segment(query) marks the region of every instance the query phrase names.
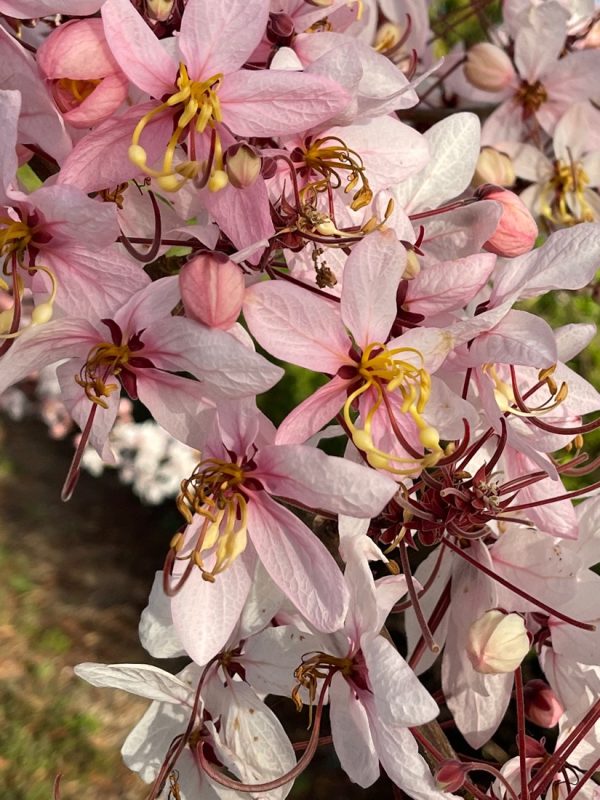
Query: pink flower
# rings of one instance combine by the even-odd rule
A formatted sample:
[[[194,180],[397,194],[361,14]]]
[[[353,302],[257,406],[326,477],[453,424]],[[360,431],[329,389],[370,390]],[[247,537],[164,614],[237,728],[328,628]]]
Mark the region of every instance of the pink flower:
[[[109,118],[127,98],[128,82],[126,76],[122,73],[112,55],[105,38],[101,20],[94,19],[68,21],[53,31],[39,48],[37,54],[38,65],[45,78],[49,81],[54,98],[66,121],[75,128],[90,128]]]
[[[185,440],[195,431],[205,431],[210,424],[216,400],[255,394],[271,387],[280,377],[281,371],[225,332],[206,328],[191,320],[170,315],[179,298],[177,278],[164,278],[132,295],[128,301],[105,318],[65,318],[26,330],[2,360],[1,391],[41,367],[66,359],[57,369],[63,402],[84,433],[80,451],[88,439],[102,457],[110,463],[112,456],[107,441],[118,411],[121,387],[133,399],[138,399],[147,406],[158,423],[179,440]],[[191,373],[197,380],[181,377],[178,373]]]
[[[234,137],[269,137],[292,133],[323,122],[347,104],[348,99],[342,88],[327,78],[284,72],[243,70],[243,66],[263,34],[267,23],[269,4],[264,0],[250,4],[240,1],[216,6],[208,0],[191,0],[187,3],[177,41],[178,55],[174,58],[163,47],[128,0],[109,0],[102,9],[105,34],[117,62],[133,84],[156,100],[134,107],[114,125],[102,127],[79,143],[65,167],[67,171],[85,171],[86,189],[114,185],[142,172],[157,177],[164,190],[173,191],[188,179],[197,177],[215,191],[224,187],[228,180],[223,168],[223,151],[235,141]],[[175,164],[174,157],[177,145],[182,138],[188,140],[188,157],[183,163]],[[162,161],[158,169],[151,166],[156,160]]]
[[[442,329],[416,328],[388,340],[397,314],[396,293],[405,263],[405,252],[391,231],[370,234],[354,248],[345,265],[340,305],[283,282],[259,283],[247,289],[243,312],[251,331],[263,347],[277,357],[332,376],[331,380],[296,408],[279,428],[278,441],[305,441],[341,410],[355,445],[366,453],[370,464],[397,474],[410,474],[420,467],[423,449],[430,450],[424,460],[434,462],[441,454],[438,431],[428,422],[430,410],[435,409],[438,386],[430,376],[443,362],[455,343],[451,333]],[[359,404],[360,418],[354,422],[350,412],[355,400]],[[446,394],[445,425],[452,400]]]
[[[227,641],[249,593],[257,557],[275,584],[317,630],[335,631],[344,623],[348,598],[341,574],[325,547],[300,519],[274,499],[280,497],[300,506],[368,518],[376,508],[379,513],[397,489],[394,481],[368,468],[340,458],[331,457],[309,445],[273,444],[275,430],[247,400],[242,407],[219,403],[219,422],[203,449],[203,458],[190,478],[184,481],[177,504],[189,525],[175,545],[174,576],[183,586],[172,598],[173,621],[185,649],[198,664],[206,663]]]

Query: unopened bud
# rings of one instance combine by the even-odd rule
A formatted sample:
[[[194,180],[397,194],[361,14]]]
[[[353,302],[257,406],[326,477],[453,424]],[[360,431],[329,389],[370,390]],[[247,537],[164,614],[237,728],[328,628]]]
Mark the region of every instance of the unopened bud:
[[[203,253],[190,260],[181,270],[179,278],[180,292],[186,315],[209,327],[227,330],[235,323],[240,314],[245,292],[245,281],[240,267],[223,255],[215,253]]]
[[[475,87],[488,92],[497,92],[507,87],[515,75],[514,69],[511,60],[502,49],[488,42],[483,42],[475,45],[468,51],[464,71],[467,80]]]
[[[534,246],[538,233],[538,228],[531,214],[519,197],[512,192],[501,187],[488,184],[484,184],[477,189],[475,197],[481,200],[492,200],[502,205],[502,213],[496,231],[483,245],[484,249],[497,255],[507,257],[514,257],[529,252]]]
[[[442,791],[453,792],[457,791],[463,786],[469,771],[461,762],[452,759],[448,759],[441,762],[438,766],[435,773],[435,780],[438,788]]]
[[[161,22],[168,20],[173,11],[174,0],[146,0],[146,6],[148,17],[151,19]]]
[[[529,651],[530,643],[524,622],[521,616],[515,613],[508,613],[494,609],[485,613],[470,626],[467,644],[467,654],[474,669],[480,673],[491,674],[506,673],[514,671],[520,664]]]
[[[266,34],[269,41],[281,47],[289,46],[295,34],[295,24],[293,18],[284,12],[272,12],[269,16],[266,30]]]
[[[229,180],[233,186],[239,189],[246,188],[252,185],[260,175],[262,163],[262,159],[256,150],[245,143],[232,145],[227,151],[225,158],[225,167]]]
[[[491,147],[482,147],[477,163],[472,183],[475,187],[485,184],[493,184],[504,187],[508,187],[514,185],[516,178],[512,162],[509,156]]]
[[[555,726],[564,712],[564,709],[550,686],[544,681],[540,679],[532,679],[524,686],[524,694],[525,714],[529,720],[540,727],[551,728]]]

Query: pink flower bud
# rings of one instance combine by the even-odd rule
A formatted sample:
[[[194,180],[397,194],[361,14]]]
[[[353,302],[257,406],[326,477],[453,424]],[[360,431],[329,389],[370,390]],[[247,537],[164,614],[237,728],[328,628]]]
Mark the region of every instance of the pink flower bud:
[[[487,184],[493,184],[504,187],[512,186],[515,182],[516,178],[512,162],[509,156],[491,147],[482,147],[477,163],[472,183],[475,187]]]
[[[532,737],[525,735],[525,754],[526,758],[544,758],[548,755],[542,743]]]
[[[458,760],[448,759],[441,762],[438,766],[435,773],[435,780],[438,787],[441,791],[454,792],[458,790],[463,786],[469,770]]]
[[[464,66],[464,74],[468,81],[475,87],[488,92],[498,92],[508,86],[515,76],[515,72],[511,61],[504,51],[495,45],[487,42],[483,42],[475,45],[467,52],[467,60]]]
[[[502,205],[502,213],[496,231],[483,246],[485,250],[500,256],[513,257],[529,252],[534,246],[538,233],[538,228],[531,214],[519,197],[512,192],[495,185],[485,184],[477,189],[475,197],[482,200],[492,200]]]
[[[540,727],[551,728],[555,726],[564,712],[564,709],[553,691],[547,683],[540,679],[532,679],[524,686],[524,693],[525,713],[528,719]]]
[[[52,32],[37,50],[37,61],[40,71],[50,84],[53,97],[65,120],[75,128],[90,128],[111,117],[127,98],[128,80],[121,71],[107,44],[101,19],[91,18],[66,22]]]
[[[467,644],[467,654],[474,669],[481,673],[492,674],[513,672],[520,664],[529,651],[530,644],[528,635],[522,617],[515,613],[508,613],[494,609],[485,613],[470,626]]]
[[[216,253],[202,253],[185,264],[180,273],[179,282],[182,301],[187,316],[200,322],[209,327],[227,330],[235,323],[240,313],[244,297],[245,283],[241,269],[224,255]]]
[[[262,160],[257,151],[252,147],[244,143],[232,145],[228,150],[225,157],[225,167],[229,180],[234,187],[241,189],[251,186],[256,180],[261,173]]]

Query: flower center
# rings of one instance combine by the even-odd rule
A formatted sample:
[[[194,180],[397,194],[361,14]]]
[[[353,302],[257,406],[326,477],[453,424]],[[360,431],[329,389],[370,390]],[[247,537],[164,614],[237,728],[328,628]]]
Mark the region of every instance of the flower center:
[[[84,365],[80,371],[79,375],[74,376],[75,382],[83,388],[87,397],[91,402],[107,409],[109,404],[103,398],[108,397],[120,387],[115,383],[106,384],[108,376],[118,376],[130,360],[131,352],[127,344],[121,345],[104,342],[92,348]]]
[[[330,655],[323,652],[315,652],[303,656],[301,664],[294,670],[294,676],[297,682],[292,691],[291,697],[298,711],[302,710],[303,702],[299,693],[302,688],[306,689],[309,695],[311,709],[317,696],[318,681],[326,678],[331,671],[340,671],[347,679],[351,676],[354,666],[353,661],[350,657],[342,658]]]
[[[554,164],[554,173],[544,187],[541,196],[541,215],[553,222],[571,225],[583,222],[592,222],[595,218],[594,211],[587,201],[584,191],[591,181],[579,161],[568,163],[557,159]]]
[[[216,575],[228,567],[245,549],[247,540],[247,500],[241,490],[245,477],[245,470],[238,464],[210,458],[202,461],[198,464],[189,478],[182,481],[181,490],[176,500],[177,508],[189,525],[195,513],[205,518],[198,539],[192,552],[191,557],[200,569],[205,580],[214,582]],[[216,562],[210,571],[205,568],[202,555],[216,547]]]
[[[217,129],[218,124],[222,122],[222,115],[218,92],[224,77],[220,72],[204,81],[194,81],[190,79],[185,65],[181,62],[176,82],[177,90],[164,102],[144,115],[135,128],[129,150],[129,159],[148,175],[155,178],[162,189],[166,191],[177,191],[188,180],[205,173],[204,183],[208,183],[209,189],[217,191],[225,187],[229,181],[223,167],[223,157],[221,141]],[[175,129],[169,140],[163,158],[161,169],[157,170],[148,167],[146,152],[139,143],[141,135],[148,122],[161,112],[173,108],[178,114]],[[212,132],[211,149],[208,165],[195,160],[195,133],[203,134],[208,128]],[[189,129],[188,155],[190,159],[175,166],[174,161],[175,149],[185,129]]]
[[[516,100],[523,107],[524,111],[528,116],[539,110],[542,104],[548,100],[548,96],[547,91],[540,81],[536,81],[534,84],[530,84],[523,80],[516,94]]]
[[[20,220],[13,220],[8,217],[0,217],[0,255],[5,257],[15,253],[22,253],[32,241],[33,235],[33,231],[27,224]]]
[[[417,349],[404,347],[390,350],[380,343],[371,343],[363,352],[357,370],[363,384],[349,395],[344,406],[344,419],[351,433],[355,445],[366,453],[368,461],[373,467],[387,470],[395,474],[413,474],[416,465],[431,466],[444,454],[439,443],[439,433],[424,420],[423,414],[431,393],[431,379],[423,364],[423,356]],[[373,417],[383,403],[391,416],[391,410],[386,395],[397,391],[401,397],[400,411],[411,416],[417,426],[420,443],[432,453],[422,459],[399,457],[380,450],[374,445],[371,431]],[[350,416],[350,409],[354,401],[371,388],[375,391],[375,400],[366,415],[363,429],[357,429]],[[402,358],[402,354],[415,354],[420,362],[418,366]],[[408,463],[413,466],[408,469],[400,469],[393,467],[391,462]]]
[[[91,95],[96,88],[102,81],[102,79],[78,79],[62,78],[55,83],[58,90],[53,93],[56,101],[62,111],[68,111],[78,106]]]
[[[363,161],[359,154],[352,150],[340,139],[334,136],[314,140],[312,143],[306,142],[303,153],[303,159],[307,167],[322,175],[324,179],[313,182],[311,186],[317,192],[327,191],[329,186],[334,189],[339,188],[342,184],[341,171],[348,173],[346,178],[347,184],[344,189],[345,194],[351,192],[360,184],[358,190],[354,193],[351,208],[357,210],[367,205],[371,202],[373,195],[366,176]]]

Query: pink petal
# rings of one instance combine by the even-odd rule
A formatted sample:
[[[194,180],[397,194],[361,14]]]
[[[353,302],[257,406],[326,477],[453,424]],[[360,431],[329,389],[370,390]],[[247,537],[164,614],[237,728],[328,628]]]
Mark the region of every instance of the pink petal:
[[[371,518],[377,515],[396,492],[398,486],[392,479],[369,468],[338,457],[329,456],[310,445],[278,444],[264,447],[258,452],[255,459],[257,466],[256,476],[269,493],[315,508],[359,518]]]
[[[262,71],[240,70],[226,76],[219,94],[225,123],[236,135],[267,137],[297,133],[327,121],[347,105],[349,98],[343,89],[336,83],[324,77],[286,71]]]
[[[111,315],[133,294],[148,285],[150,280],[139,264],[134,263],[120,252],[116,245],[96,251],[82,245],[71,243],[46,252],[39,258],[40,262],[48,265],[54,272],[58,281],[57,307],[69,315],[85,317],[91,314],[97,317]]]
[[[299,444],[303,443],[318,431],[340,411],[347,397],[348,381],[335,375],[328,383],[318,389],[304,401],[294,408],[282,422],[277,432],[276,440],[278,444]]]
[[[298,287],[277,281],[257,284],[247,289],[244,305],[244,315],[252,334],[262,346],[276,357],[316,371],[335,374],[341,365],[353,363],[348,353],[351,343],[344,329],[337,304],[316,296]]]
[[[218,73],[227,74],[239,69],[249,58],[265,33],[269,12],[269,0],[253,0],[252,4],[244,0],[229,0],[223,3],[215,3],[210,0],[188,0],[182,19],[181,32],[178,38],[179,46],[190,75],[195,80],[205,80]]]
[[[177,64],[165,49],[142,18],[135,10],[129,0],[109,0],[102,6],[102,17],[106,38],[114,56],[123,71],[134,84],[152,97],[159,99],[165,94],[171,94],[176,90],[175,81],[178,70]]]
[[[352,781],[363,788],[371,786],[380,775],[379,761],[371,735],[368,718],[364,707],[339,671],[334,676],[329,689],[331,731],[335,750],[342,767]]]
[[[0,140],[0,204],[11,206],[14,200],[7,191],[9,184],[14,183],[16,179],[17,162],[16,151],[18,121],[21,107],[21,94],[17,91],[0,90],[0,124],[3,134]]]
[[[211,329],[191,320],[181,317],[168,317],[159,321],[143,335],[145,357],[149,357],[158,368],[179,372],[188,372],[202,381],[207,394],[214,398],[244,397],[258,394],[269,389],[281,378],[283,371],[252,350],[241,344],[229,333],[216,329]]]
[[[348,605],[348,595],[342,575],[332,557],[321,542],[296,516],[276,502],[263,492],[253,496],[248,504],[248,531],[260,559],[273,580],[310,623],[320,631],[331,632],[341,629]]]
[[[20,19],[33,19],[59,13],[75,15],[85,15],[94,13],[101,7],[103,0],[0,0],[0,13]]]
[[[215,423],[215,409],[207,399],[204,386],[201,382],[149,368],[136,370],[136,382],[139,399],[148,409],[157,423],[175,438],[184,443],[193,443],[195,447],[204,442],[209,431]]]
[[[423,269],[413,280],[409,281],[405,304],[410,311],[428,316],[432,316],[443,311],[450,311],[466,305],[486,283],[492,272],[496,263],[496,257],[491,254],[476,254],[453,261],[445,261]]]
[[[86,192],[98,191],[115,186],[144,173],[128,159],[128,151],[135,126],[144,115],[156,107],[156,102],[150,102],[132,107],[121,116],[109,119],[79,141],[66,159],[58,177],[57,183],[74,185]],[[154,164],[163,154],[172,129],[172,113],[166,112],[149,121],[141,135],[140,144],[146,151],[148,165]]]
[[[101,202],[92,199],[79,189],[73,186],[57,184],[52,186],[45,186],[32,193],[29,198],[43,216],[44,231],[53,237],[48,246],[52,247],[56,244],[80,241],[89,247],[100,248],[113,244],[119,234],[116,209],[114,204]]]
[[[129,84],[125,76],[118,74],[106,76],[92,93],[78,106],[63,114],[64,118],[71,126],[78,128],[88,128],[98,125],[109,117],[124,103],[127,98]]]
[[[16,341],[0,361],[0,393],[32,373],[63,359],[78,358],[84,357],[99,340],[99,333],[91,324],[81,319],[64,319],[51,321],[40,326],[28,328]]]
[[[35,144],[60,162],[64,160],[72,148],[71,140],[66,131],[64,121],[54,105],[42,80],[39,75],[36,63],[30,54],[4,28],[0,27],[0,85],[4,90],[12,89],[19,90],[27,100],[23,105],[18,123],[18,142],[24,144]]]
[[[106,41],[102,21],[96,18],[81,20],[72,20],[62,24],[51,33],[38,48],[36,57],[39,68],[45,77],[51,79],[60,79],[65,77],[76,80],[103,78],[120,70]]]
[[[368,669],[369,683],[373,693],[375,704],[384,723],[406,727],[416,725],[421,725],[434,719],[440,711],[436,703],[419,681],[415,674],[394,646],[381,635],[368,635],[361,638],[361,647]]]
[[[252,185],[244,189],[237,189],[230,184],[221,191],[211,192],[207,189],[201,195],[203,204],[214,220],[237,248],[242,249],[262,240],[270,239],[276,233],[271,219],[269,200],[265,182],[260,176]],[[264,246],[248,259],[251,264],[257,264],[264,250]]]
[[[217,575],[214,584],[203,580],[199,569],[194,568],[182,588],[171,600],[171,608],[175,627],[182,644],[189,656],[199,665],[204,665],[225,646],[239,619],[241,611],[250,590],[253,558],[249,558],[249,553],[236,559],[226,570]],[[198,527],[203,518],[199,517],[192,524],[194,528]]]
[[[479,336],[474,342],[470,350],[471,363],[478,366],[487,363],[508,363],[518,365],[531,365],[540,369],[554,365],[557,359],[556,344],[551,329],[546,321],[525,311],[511,310],[492,330]]]
[[[374,233],[364,238],[353,250],[345,265],[341,301],[341,311],[343,322],[349,329],[355,340],[363,349],[373,342],[385,343],[397,313],[396,292],[406,263],[406,253],[392,231]]]

